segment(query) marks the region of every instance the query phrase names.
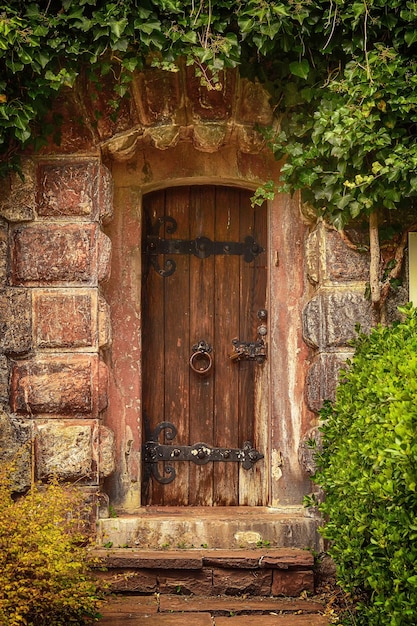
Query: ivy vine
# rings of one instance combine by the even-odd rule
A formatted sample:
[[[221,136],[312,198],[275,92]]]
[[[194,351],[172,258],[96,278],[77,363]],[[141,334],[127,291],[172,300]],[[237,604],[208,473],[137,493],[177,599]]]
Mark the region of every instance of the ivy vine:
[[[152,66],[175,72],[180,58],[193,67],[207,89],[222,89],[221,71],[239,66],[242,75],[261,81],[270,92],[276,116],[275,126],[266,132],[276,158],[285,158],[279,188],[292,193],[300,189],[303,199],[339,230],[354,218],[367,218],[371,231],[371,293],[375,310],[380,313],[390,283],[399,273],[404,232],[398,239],[399,251],[382,281],[377,225],[385,211],[416,208],[417,181],[417,0],[109,0],[43,0],[33,3],[22,0],[7,0],[0,9],[0,162],[3,171],[17,166],[14,156],[31,143],[36,147],[51,129],[42,122],[55,96],[64,87],[71,88],[82,70],[115,76],[117,98],[128,97],[133,72]],[[271,193],[276,181],[259,194],[260,199]]]

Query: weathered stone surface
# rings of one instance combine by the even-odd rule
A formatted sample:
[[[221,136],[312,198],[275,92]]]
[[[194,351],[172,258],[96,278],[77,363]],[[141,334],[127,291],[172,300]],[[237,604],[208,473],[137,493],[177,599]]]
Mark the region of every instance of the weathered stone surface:
[[[341,352],[333,353],[322,353],[318,355],[313,359],[308,371],[306,379],[306,399],[308,408],[314,412],[318,412],[321,408],[325,400],[333,401],[335,398],[335,393],[339,378],[339,372],[344,367],[346,359],[351,356],[351,353]]]
[[[362,291],[356,291],[344,289],[339,289],[334,291],[327,291],[319,293],[308,302],[303,311],[303,336],[306,343],[312,347],[322,350],[332,347],[346,346],[350,340],[356,336],[355,325],[360,324],[362,331],[366,332],[370,331],[370,304],[365,298]]]
[[[106,224],[113,218],[113,179],[111,173],[104,165],[100,164],[99,166],[98,179],[98,198],[99,216],[101,223]]]
[[[226,124],[218,123],[208,123],[195,124],[194,128],[193,143],[196,148],[201,151],[211,153],[216,151],[224,144],[226,136],[227,128]]]
[[[290,571],[274,570],[271,593],[275,596],[281,595],[288,596],[298,596],[304,591],[314,593],[314,576],[312,571],[305,571],[301,572],[297,571]]]
[[[236,117],[239,121],[254,124],[268,125],[272,123],[273,117],[273,112],[270,105],[270,96],[266,90],[258,83],[252,82],[248,80],[242,80],[240,85],[241,91],[238,109]]]
[[[321,444],[322,440],[321,433],[318,426],[316,426],[308,430],[302,438],[299,445],[298,456],[300,464],[303,470],[307,475],[312,476],[315,472],[317,467],[315,458],[316,454],[323,448]],[[308,442],[315,441],[315,447],[312,447]]]
[[[22,171],[24,179],[16,172],[10,174],[8,180],[4,182],[0,202],[0,216],[11,222],[27,221],[33,219],[36,204],[35,183],[35,167],[33,161],[29,159],[24,159],[22,163]]]
[[[97,199],[98,161],[92,161],[70,162],[54,164],[41,164],[38,169],[39,188],[38,193],[38,215],[45,217],[78,216],[94,221],[98,218],[99,209]]]
[[[157,575],[158,581],[158,588],[161,593],[175,593],[209,595],[212,593],[212,571],[208,568],[207,570],[197,571],[160,570]]]
[[[104,426],[99,426],[99,474],[102,479],[109,476],[115,471],[115,438],[112,430]]]
[[[104,349],[110,346],[112,338],[111,333],[111,329],[110,308],[108,304],[104,298],[100,296],[98,300],[98,346]]]
[[[109,590],[115,593],[122,592],[155,593],[158,589],[157,575],[155,570],[124,570],[113,569],[106,572],[96,571],[94,575],[101,582],[108,586]]]
[[[146,136],[150,137],[153,145],[160,150],[165,150],[176,146],[180,138],[180,127],[173,125],[169,125],[167,126],[162,126],[152,127],[147,131]]]
[[[104,563],[106,567],[117,568],[139,568],[172,570],[176,569],[183,570],[201,570],[203,566],[203,560],[201,552],[182,550],[176,551],[154,550],[136,550],[119,548],[113,551],[101,549],[95,551],[95,555]]]
[[[95,290],[78,290],[40,290],[34,293],[34,331],[35,345],[39,348],[85,348],[97,345],[97,295]]]
[[[31,350],[32,344],[31,293],[27,289],[7,288],[0,291],[0,350],[5,353],[23,354]]]
[[[19,492],[25,491],[30,486],[31,478],[31,445],[30,445],[32,434],[31,421],[21,419],[14,415],[7,414],[3,409],[0,409],[0,463],[12,463],[15,470],[11,473],[12,485],[13,490]]]
[[[187,67],[185,71],[187,84],[187,88],[188,102],[193,120],[210,121],[212,122],[230,119],[235,104],[237,76],[237,71],[224,72],[220,72],[218,76],[222,89],[209,89],[201,83],[200,77],[196,76],[194,67]]]
[[[348,246],[342,239],[338,232],[323,227],[322,233],[325,240],[325,251],[326,249],[324,274],[327,279],[337,282],[341,281],[345,282],[362,280],[365,281],[369,280],[369,254],[367,253],[358,251]],[[354,246],[357,239],[356,233],[352,231],[351,235]]]
[[[12,235],[12,276],[14,284],[71,283],[86,283],[93,284],[97,283],[97,250],[98,226],[90,224],[35,224],[16,228]]]
[[[0,287],[6,287],[8,280],[8,225],[4,220],[0,218]]]
[[[99,283],[104,282],[108,280],[110,276],[111,266],[111,240],[101,231],[99,230],[97,240],[98,255],[97,262],[97,279]]]
[[[261,567],[277,569],[285,569],[285,570],[293,568],[302,569],[311,569],[314,564],[314,558],[312,553],[308,550],[290,549],[281,549],[283,550],[266,552],[262,558],[261,563]]]
[[[107,369],[104,363],[100,363],[97,355],[81,355],[52,356],[13,362],[11,380],[11,405],[14,411],[22,413],[72,415],[96,416],[105,406],[107,395]]]
[[[259,570],[238,570],[213,568],[213,594],[237,595],[243,593],[247,593],[251,595],[269,595],[271,592],[272,574],[272,570],[265,569]]]
[[[136,74],[132,86],[134,98],[137,107],[141,122],[144,126],[161,125],[173,123],[178,115],[178,110],[181,106],[180,78],[178,73],[168,72],[156,69],[150,72],[144,72]],[[160,94],[164,94],[163,99]]]
[[[186,614],[192,611],[203,610],[209,611],[213,613],[227,615],[226,619],[230,619],[230,612],[240,617],[243,625],[244,615],[248,613],[259,613],[256,617],[258,623],[262,624],[265,617],[264,613],[272,613],[276,619],[278,614],[290,612],[299,613],[311,613],[323,610],[323,605],[319,602],[307,600],[284,598],[258,597],[230,597],[222,596],[202,598],[198,597],[182,595],[161,595],[159,599],[161,612],[181,612]],[[290,618],[287,613],[284,618]]]
[[[36,447],[36,465],[38,478],[42,480],[52,476],[56,476],[64,480],[74,481],[87,480],[97,483],[97,459],[94,455],[94,441],[97,437],[97,425],[95,421],[63,420],[58,420],[35,421]]]
[[[8,358],[4,355],[0,355],[0,401],[3,405],[7,405],[9,401],[9,385],[10,367],[10,363]]]
[[[305,245],[305,252],[307,276],[309,281],[314,285],[318,284],[320,280],[320,270],[321,264],[319,247],[320,239],[320,228],[316,227],[307,237]]]
[[[344,241],[340,233],[327,227],[321,220],[306,239],[306,258],[307,276],[311,283],[315,285],[324,281],[334,283],[348,283],[354,281],[369,281],[369,254],[360,251],[364,246],[362,240],[362,234],[352,230],[345,234],[351,241],[351,245]],[[353,248],[357,245],[358,249]]]

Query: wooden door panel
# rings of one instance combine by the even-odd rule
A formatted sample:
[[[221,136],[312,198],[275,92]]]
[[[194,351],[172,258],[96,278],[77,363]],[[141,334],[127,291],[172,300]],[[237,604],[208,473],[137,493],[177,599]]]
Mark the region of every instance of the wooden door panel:
[[[151,432],[162,420],[172,422],[178,430],[174,445],[190,445],[200,442],[223,448],[240,448],[247,440],[265,454],[267,443],[267,367],[251,361],[231,362],[232,338],[250,342],[257,338],[257,311],[266,306],[266,250],[249,264],[238,254],[212,254],[203,260],[191,254],[174,254],[158,261],[162,268],[169,257],[175,261],[176,269],[170,276],[162,277],[150,266],[149,259],[145,259],[142,293],[143,303],[143,399],[144,415],[149,420]],[[235,188],[195,186],[155,192],[146,197],[144,203],[144,222],[147,233],[160,217],[169,216],[175,219],[178,228],[172,234],[161,228],[160,237],[165,239],[192,240],[203,235],[212,241],[241,242],[250,234],[266,249],[267,239],[266,208],[251,209],[249,192]],[[178,462],[174,464],[176,475],[174,482],[163,486],[145,474],[143,497],[144,504],[209,506],[213,505],[266,504],[267,488],[264,479],[266,458],[247,471],[235,462],[212,462],[199,466],[191,462]],[[212,345],[213,368],[205,377],[192,371],[189,365],[193,345],[202,340]]]

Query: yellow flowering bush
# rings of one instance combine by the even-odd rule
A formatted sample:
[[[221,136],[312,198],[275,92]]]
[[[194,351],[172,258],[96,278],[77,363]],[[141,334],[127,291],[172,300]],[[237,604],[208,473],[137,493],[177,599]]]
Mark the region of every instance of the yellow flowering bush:
[[[6,626],[43,626],[80,625],[97,618],[100,600],[97,587],[89,573],[85,526],[83,520],[83,503],[81,494],[73,487],[53,481],[45,487],[33,484],[27,495],[14,499],[10,485],[11,466],[2,466],[0,470],[0,623]]]

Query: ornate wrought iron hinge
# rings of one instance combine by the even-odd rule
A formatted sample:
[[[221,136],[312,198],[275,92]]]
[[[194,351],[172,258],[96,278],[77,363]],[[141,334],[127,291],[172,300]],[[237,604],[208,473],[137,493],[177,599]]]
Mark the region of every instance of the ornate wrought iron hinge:
[[[147,236],[145,252],[149,257],[152,264],[157,273],[164,277],[168,277],[174,273],[177,265],[173,259],[166,259],[163,270],[160,266],[157,257],[162,254],[166,254],[170,255],[177,254],[192,254],[199,258],[204,259],[212,255],[238,255],[243,256],[244,261],[249,263],[255,259],[260,253],[264,252],[264,248],[258,244],[252,236],[247,236],[243,242],[233,242],[227,241],[223,242],[215,241],[203,236],[198,237],[192,240],[170,239],[164,239],[159,236],[159,230],[164,224],[167,233],[171,234],[177,231],[177,223],[175,219],[169,216],[159,217],[152,230],[152,234]]]
[[[159,473],[158,463],[162,461],[172,462],[189,461],[201,466],[210,462],[240,462],[245,470],[251,469],[256,462],[265,456],[253,448],[251,442],[245,442],[242,448],[217,448],[204,443],[199,443],[189,446],[178,446],[158,443],[158,438],[161,432],[165,431],[166,439],[170,441],[174,439],[177,433],[176,427],[171,422],[161,422],[155,429],[150,438],[144,445],[144,460],[150,469],[152,475],[159,483],[166,484],[170,483],[176,478],[176,472],[169,462],[165,464],[164,469],[165,477]]]

